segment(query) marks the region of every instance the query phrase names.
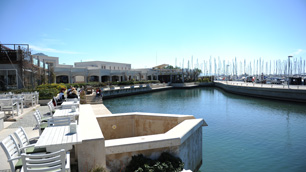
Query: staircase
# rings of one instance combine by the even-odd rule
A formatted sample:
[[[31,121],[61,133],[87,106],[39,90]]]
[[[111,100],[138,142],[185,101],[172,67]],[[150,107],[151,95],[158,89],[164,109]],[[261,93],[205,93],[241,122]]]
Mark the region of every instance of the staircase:
[[[96,94],[94,91],[92,94],[86,95],[86,103],[89,104],[103,104],[102,97],[100,96],[96,96]]]

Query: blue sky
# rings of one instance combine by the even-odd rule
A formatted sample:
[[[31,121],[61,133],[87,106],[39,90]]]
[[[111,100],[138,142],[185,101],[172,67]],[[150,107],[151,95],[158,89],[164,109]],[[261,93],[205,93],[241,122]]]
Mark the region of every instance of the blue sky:
[[[164,63],[175,65],[175,61],[177,57],[177,65],[182,63],[184,57],[185,67],[187,62],[193,56],[195,63],[197,58],[200,64],[211,57],[229,60],[236,58],[243,59],[287,59],[288,55],[294,55],[294,57],[306,59],[306,0],[276,0],[236,1],[220,0],[212,1],[198,0],[182,1],[178,0],[172,1],[155,0],[151,1],[137,0],[91,1],[54,0],[50,1],[32,0],[0,0],[0,39],[1,43],[25,43],[30,45],[33,54],[39,52],[52,56],[60,57],[60,63],[71,64],[75,62],[95,60],[131,63],[133,68],[150,67]]]

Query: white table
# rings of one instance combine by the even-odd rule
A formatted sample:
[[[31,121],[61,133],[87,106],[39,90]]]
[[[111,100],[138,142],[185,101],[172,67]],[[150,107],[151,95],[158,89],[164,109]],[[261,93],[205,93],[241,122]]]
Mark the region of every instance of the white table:
[[[82,140],[79,134],[78,127],[77,128],[77,133],[69,133],[69,126],[59,126],[55,127],[49,127],[45,128],[43,132],[35,145],[35,147],[40,148],[46,148],[47,152],[52,152],[57,151],[61,149],[66,149],[64,150],[68,151],[72,149],[72,145],[81,143],[83,141]]]
[[[56,110],[54,114],[53,113],[53,117],[70,117],[72,121],[75,121],[77,117],[78,119],[79,113],[79,109],[77,108],[75,112],[71,112],[73,111],[70,109],[68,109]]]
[[[76,106],[74,107],[79,108],[79,106],[80,102],[78,100],[76,103],[72,101],[70,101],[66,102],[68,101],[64,102],[61,104],[62,109],[71,109],[72,106]]]

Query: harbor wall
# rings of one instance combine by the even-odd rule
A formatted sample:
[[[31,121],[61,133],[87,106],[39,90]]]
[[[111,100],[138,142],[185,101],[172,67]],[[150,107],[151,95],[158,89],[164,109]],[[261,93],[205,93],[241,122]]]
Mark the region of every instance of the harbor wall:
[[[103,97],[103,99],[106,99],[120,97],[132,95],[134,95],[146,93],[158,91],[167,90],[173,88],[170,86],[166,86],[162,84],[155,86],[152,85],[150,86],[137,87],[131,86],[127,88],[127,87],[122,88],[118,89],[114,89],[104,90],[102,91]]]
[[[297,102],[306,102],[306,90],[293,89],[283,88],[268,88],[256,87],[248,86],[230,85],[218,82],[215,82],[215,86],[224,90],[231,93],[249,96],[265,98],[280,100],[292,101]]]

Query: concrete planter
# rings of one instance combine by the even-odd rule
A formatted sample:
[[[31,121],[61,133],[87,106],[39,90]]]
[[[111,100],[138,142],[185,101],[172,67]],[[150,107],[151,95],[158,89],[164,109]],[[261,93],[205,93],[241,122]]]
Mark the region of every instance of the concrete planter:
[[[39,104],[42,106],[46,106],[49,101],[51,101],[51,99],[42,99],[44,100],[39,100]]]

